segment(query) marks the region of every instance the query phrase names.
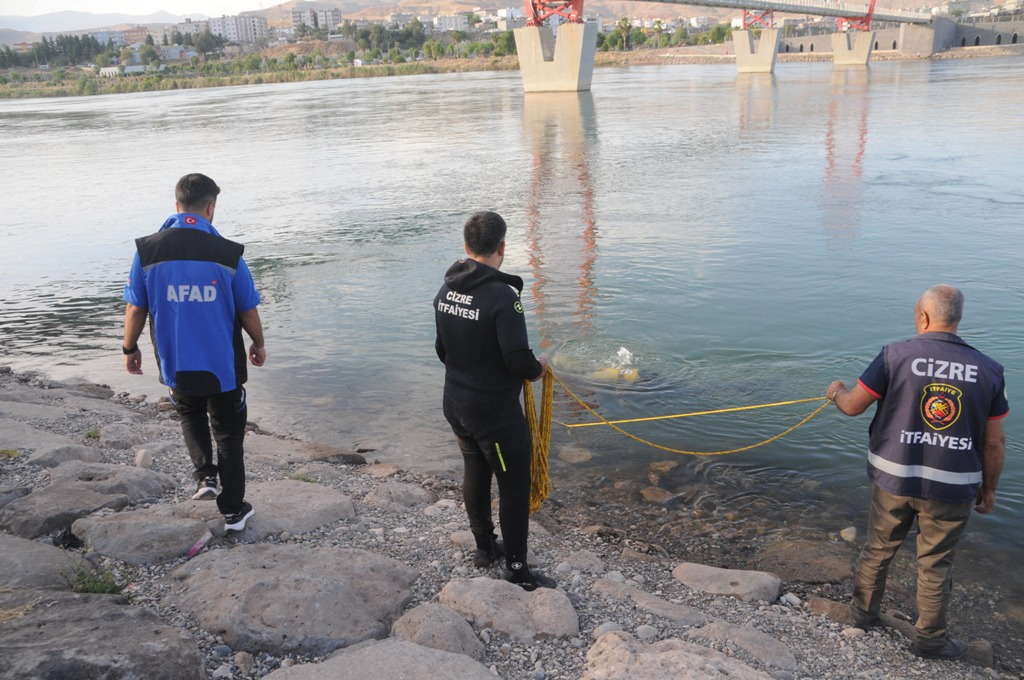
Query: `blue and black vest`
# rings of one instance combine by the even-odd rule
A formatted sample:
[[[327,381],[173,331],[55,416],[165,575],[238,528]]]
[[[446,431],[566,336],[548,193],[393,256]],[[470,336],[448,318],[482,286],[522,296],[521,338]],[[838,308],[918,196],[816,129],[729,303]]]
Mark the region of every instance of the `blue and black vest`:
[[[1009,413],[1002,366],[950,333],[928,332],[905,341],[886,345],[858,381],[879,402],[870,427],[868,473],[873,482],[889,493],[954,503],[974,501],[982,478],[982,458],[987,420],[1003,417]]]

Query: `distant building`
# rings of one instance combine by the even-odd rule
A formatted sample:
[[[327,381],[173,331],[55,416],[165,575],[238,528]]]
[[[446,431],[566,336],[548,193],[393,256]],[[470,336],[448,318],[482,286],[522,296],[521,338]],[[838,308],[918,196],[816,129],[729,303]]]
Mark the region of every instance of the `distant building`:
[[[123,31],[125,39],[127,45],[145,44],[146,38],[150,36],[150,32],[148,28],[143,26],[135,26]]]
[[[186,18],[185,22],[179,23],[174,25],[173,30],[183,35],[190,34],[194,36],[209,31],[209,23],[206,21],[194,21],[191,19]]]
[[[212,34],[221,36],[229,42],[244,43],[254,43],[269,36],[268,20],[259,15],[240,15],[238,16],[227,16],[209,19],[209,29]]]
[[[321,29],[329,32],[335,29],[342,21],[342,15],[340,10],[335,8],[325,8],[305,7],[302,9],[292,9],[292,25],[295,30],[305,25],[308,29]]]
[[[101,67],[99,70],[99,75],[102,77],[116,77],[120,75],[120,66],[110,66],[108,67]]]
[[[123,31],[113,31],[104,30],[100,31],[94,31],[89,34],[101,45],[106,46],[109,42],[115,47],[120,48],[127,45],[126,39]]]
[[[468,17],[464,14],[438,16],[434,18],[434,26],[435,30],[444,32],[449,31],[465,31],[469,29]]]

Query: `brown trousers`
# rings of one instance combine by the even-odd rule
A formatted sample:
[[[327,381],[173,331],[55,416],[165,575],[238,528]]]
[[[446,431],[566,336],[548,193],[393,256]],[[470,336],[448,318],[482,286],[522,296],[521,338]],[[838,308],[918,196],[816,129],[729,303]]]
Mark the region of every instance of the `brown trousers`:
[[[856,568],[852,607],[855,616],[866,619],[879,615],[889,564],[917,518],[918,532],[916,544],[918,569],[917,596],[918,619],[916,625],[919,648],[939,648],[945,643],[948,606],[952,588],[952,565],[956,547],[966,527],[974,503],[956,504],[918,498],[893,495],[874,485],[869,517],[867,541],[860,554]]]

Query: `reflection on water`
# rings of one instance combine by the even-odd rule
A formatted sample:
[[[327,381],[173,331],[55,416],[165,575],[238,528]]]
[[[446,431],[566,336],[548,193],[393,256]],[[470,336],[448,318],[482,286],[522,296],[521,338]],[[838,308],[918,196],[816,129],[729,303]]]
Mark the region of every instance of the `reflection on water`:
[[[594,272],[599,252],[594,200],[595,195],[590,166],[597,142],[596,116],[592,92],[574,93],[532,93],[523,100],[524,141],[532,151],[532,162],[526,210],[529,262],[533,275],[530,289],[539,323],[540,349],[549,350],[557,337],[564,337],[567,323],[573,323],[575,335],[587,337],[593,324],[593,310],[598,293]],[[555,297],[564,303],[571,300],[573,306],[571,318],[548,312],[548,297]]]
[[[837,68],[833,71],[827,130],[825,139],[826,163],[823,181],[822,211],[825,232],[831,237],[829,249],[842,249],[851,247],[849,241],[858,237],[860,231],[864,198],[863,183],[863,163],[867,142],[869,108],[868,103],[869,68]]]

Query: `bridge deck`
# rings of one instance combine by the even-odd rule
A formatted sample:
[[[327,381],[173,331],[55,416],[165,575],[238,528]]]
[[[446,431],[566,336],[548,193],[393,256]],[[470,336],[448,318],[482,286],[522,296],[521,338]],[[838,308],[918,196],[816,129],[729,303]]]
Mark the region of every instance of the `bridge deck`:
[[[680,4],[700,6],[733,8],[739,10],[765,11],[770,10],[777,12],[805,15],[811,15],[835,17],[866,17],[869,10],[869,5],[854,4],[829,0],[645,0],[651,2],[661,2],[667,4]],[[872,19],[876,21],[921,24],[929,23],[932,18],[930,14],[882,8],[876,6]]]

